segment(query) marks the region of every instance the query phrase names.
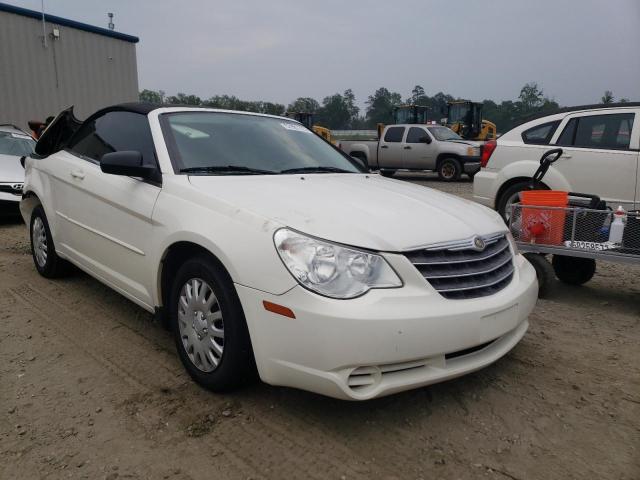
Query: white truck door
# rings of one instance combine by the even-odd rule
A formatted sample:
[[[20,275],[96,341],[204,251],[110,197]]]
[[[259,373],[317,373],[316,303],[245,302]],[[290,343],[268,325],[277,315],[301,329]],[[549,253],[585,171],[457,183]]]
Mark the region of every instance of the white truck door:
[[[561,173],[575,192],[595,194],[615,207],[616,203],[632,204],[635,200],[638,169],[637,135],[638,129],[636,114],[632,112],[622,112],[618,110],[610,113],[586,114],[577,114],[565,119],[559,129],[560,133],[555,143],[563,148],[563,154],[553,167]],[[632,143],[632,136],[636,143],[634,148]]]
[[[390,169],[399,169],[403,168],[403,140],[405,132],[405,127],[401,126],[392,126],[386,128],[382,139],[380,139],[378,147],[378,154],[379,168]]]
[[[404,156],[403,163],[403,168],[412,169],[420,169],[431,170],[435,169],[435,147],[432,138],[425,128],[421,127],[410,127],[407,134],[403,147]]]

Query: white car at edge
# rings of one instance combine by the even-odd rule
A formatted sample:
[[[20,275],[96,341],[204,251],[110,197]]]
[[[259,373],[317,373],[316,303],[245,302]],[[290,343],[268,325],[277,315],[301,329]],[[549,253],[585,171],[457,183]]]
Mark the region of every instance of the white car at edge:
[[[32,137],[16,126],[11,124],[0,124],[0,217],[7,215],[18,215],[18,207],[22,194],[24,178],[24,169],[20,162],[20,158],[33,152],[35,142]]]
[[[178,353],[187,371],[200,384],[217,392],[236,387],[257,372],[269,384],[296,387],[339,398],[362,400],[450,379],[489,365],[510,351],[524,335],[538,294],[534,269],[516,250],[499,215],[487,208],[437,191],[373,174],[298,123],[283,117],[196,108],[162,108],[141,104],[126,104],[101,110],[80,124],[69,109],[58,116],[38,142],[35,155],[26,161],[26,185],[21,211],[30,229],[35,267],[44,277],[58,276],[69,261],[147,310],[161,315],[173,332]]]
[[[631,209],[640,202],[640,102],[566,108],[559,113],[538,118],[517,126],[494,141],[485,143],[481,162],[482,169],[474,178],[474,199],[479,203],[496,209],[504,218],[508,218],[512,204],[518,201],[518,193],[527,188],[544,152],[559,145],[563,150],[563,155],[550,167],[542,182],[551,189],[597,195],[614,207],[620,203]]]

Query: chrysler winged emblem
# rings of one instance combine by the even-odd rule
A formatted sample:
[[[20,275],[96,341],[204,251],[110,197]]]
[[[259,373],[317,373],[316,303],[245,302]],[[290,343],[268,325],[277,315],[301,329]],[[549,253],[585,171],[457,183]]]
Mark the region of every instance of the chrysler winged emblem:
[[[473,241],[473,245],[476,250],[481,251],[485,249],[485,243],[483,239],[479,237],[474,237]]]

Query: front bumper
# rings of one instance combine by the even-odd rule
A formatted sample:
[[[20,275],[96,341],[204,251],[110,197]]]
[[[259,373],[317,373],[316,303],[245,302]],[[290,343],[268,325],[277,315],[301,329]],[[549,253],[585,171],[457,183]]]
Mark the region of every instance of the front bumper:
[[[263,381],[271,384],[299,388],[342,399],[365,400],[450,379],[479,369],[499,359],[518,343],[528,328],[527,319],[537,300],[537,283],[534,269],[521,256],[515,257],[516,271],[511,284],[496,294],[483,298],[464,300],[448,300],[438,294],[402,255],[384,255],[405,282],[402,288],[372,290],[360,298],[349,300],[334,300],[317,295],[298,286],[282,295],[273,295],[240,285],[236,286],[247,320],[259,373]],[[265,311],[263,304],[265,300],[291,308],[297,317],[293,319]]]

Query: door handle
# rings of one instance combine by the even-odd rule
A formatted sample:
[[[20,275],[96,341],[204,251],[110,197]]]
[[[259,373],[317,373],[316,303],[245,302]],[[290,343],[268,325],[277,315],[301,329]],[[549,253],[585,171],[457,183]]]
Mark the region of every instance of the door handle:
[[[83,171],[79,170],[74,170],[73,172],[72,170],[70,174],[73,178],[81,180],[85,178],[85,175]]]
[[[409,150],[413,147],[409,146],[405,146],[404,148],[405,150]]]
[[[383,149],[387,149],[390,148],[386,145],[383,145],[379,148]]]

